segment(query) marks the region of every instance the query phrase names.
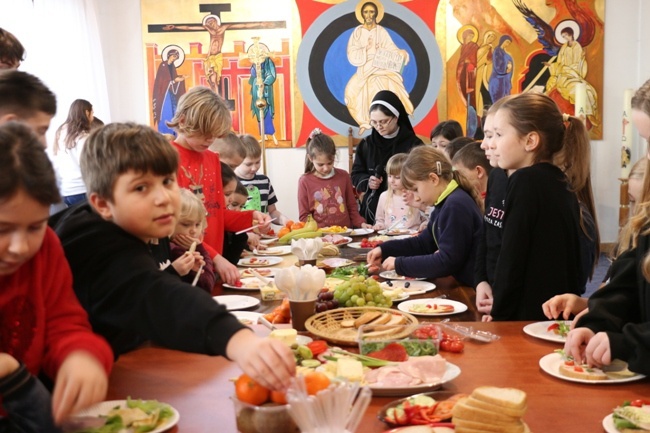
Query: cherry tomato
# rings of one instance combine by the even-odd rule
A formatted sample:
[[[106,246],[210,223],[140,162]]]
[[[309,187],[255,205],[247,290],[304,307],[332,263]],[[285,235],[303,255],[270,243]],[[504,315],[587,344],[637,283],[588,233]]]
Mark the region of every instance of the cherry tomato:
[[[236,281],[234,285],[236,287],[242,287],[243,285],[244,284],[240,281]]]
[[[440,350],[455,353],[459,353],[463,352],[464,348],[464,343],[460,341],[456,340],[443,340],[440,344]]]
[[[645,405],[650,405],[650,400],[638,399],[631,401],[630,404],[631,406],[640,407],[644,406]]]
[[[327,342],[323,340],[315,340],[305,345],[311,350],[311,351],[314,356],[316,356],[326,351],[328,348]]]
[[[548,332],[553,331],[559,328],[559,324],[557,323],[552,323],[547,329]]]

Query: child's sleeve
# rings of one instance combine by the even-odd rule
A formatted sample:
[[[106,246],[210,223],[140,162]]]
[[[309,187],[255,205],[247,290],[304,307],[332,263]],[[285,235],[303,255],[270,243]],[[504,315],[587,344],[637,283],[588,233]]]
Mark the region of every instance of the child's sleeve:
[[[223,209],[224,223],[224,231],[231,232],[237,232],[253,226],[253,211],[235,211],[227,209]]]
[[[54,379],[60,366],[70,353],[80,350],[86,351],[94,356],[104,367],[105,371],[109,374],[113,364],[113,353],[107,342],[100,336],[93,333],[86,312],[80,304],[73,290],[72,277],[71,271],[57,237],[49,227],[42,248],[48,261],[48,275],[43,278],[44,283],[47,287],[44,293],[45,298],[46,332],[45,341],[46,345],[43,363],[43,369],[48,376]]]
[[[375,214],[375,225],[380,227],[381,230],[387,228],[385,217],[385,208],[387,193],[387,191],[385,191],[380,194]]]
[[[197,286],[203,289],[207,292],[211,294],[216,280],[215,274],[214,263],[211,258],[207,250],[203,246],[202,244],[198,244],[196,250],[201,253],[205,262],[202,273],[197,282]],[[192,276],[192,280],[195,278],[196,274],[195,272],[189,272]]]
[[[306,175],[303,174],[299,179],[298,190],[297,199],[298,197],[299,213],[299,221],[305,221],[308,216],[312,214],[312,207],[310,199],[311,198],[311,194],[309,189],[308,180],[306,179]]]

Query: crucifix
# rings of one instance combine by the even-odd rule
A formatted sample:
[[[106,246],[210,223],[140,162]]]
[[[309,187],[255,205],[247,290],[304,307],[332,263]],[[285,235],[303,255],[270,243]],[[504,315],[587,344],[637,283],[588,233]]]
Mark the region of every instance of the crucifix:
[[[266,163],[266,133],[264,123],[265,112],[268,104],[264,96],[264,87],[265,87],[262,68],[262,64],[267,58],[271,58],[273,55],[267,48],[259,43],[260,37],[253,37],[254,44],[248,49],[247,53],[239,53],[239,59],[247,59],[251,61],[255,67],[256,77],[255,83],[257,86],[257,91],[256,98],[254,102],[259,112],[259,118],[263,164],[263,168],[264,174],[267,174]]]

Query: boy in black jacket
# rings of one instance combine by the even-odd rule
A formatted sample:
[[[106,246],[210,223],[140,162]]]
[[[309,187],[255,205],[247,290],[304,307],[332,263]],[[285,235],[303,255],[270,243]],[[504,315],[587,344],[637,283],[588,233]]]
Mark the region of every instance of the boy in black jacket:
[[[147,341],[176,350],[226,356],[239,364],[243,371],[263,385],[275,389],[286,387],[295,370],[294,360],[289,348],[280,341],[259,338],[205,292],[184,282],[161,270],[149,250],[148,241],[170,235],[175,226],[180,204],[179,188],[176,182],[179,155],[162,136],[149,127],[128,123],[108,125],[92,132],[88,138],[81,157],[81,170],[88,189],[88,204],[74,207],[52,217],[50,223],[59,235],[74,276],[74,289],[82,305],[87,311],[94,330],[108,340],[116,355],[130,351]]]

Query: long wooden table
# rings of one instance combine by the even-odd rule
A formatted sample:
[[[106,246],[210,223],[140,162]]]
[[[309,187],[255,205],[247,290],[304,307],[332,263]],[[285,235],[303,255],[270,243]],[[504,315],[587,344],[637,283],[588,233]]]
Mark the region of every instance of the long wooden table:
[[[647,378],[641,381],[615,385],[597,384],[591,385],[568,382],[551,376],[540,370],[538,363],[540,358],[562,346],[525,335],[522,329],[529,322],[496,322],[490,323],[472,322],[465,325],[499,334],[500,340],[487,344],[467,341],[464,354],[443,353],[446,359],[460,367],[461,375],[443,387],[447,390],[469,393],[478,386],[489,385],[520,388],[528,394],[528,411],[524,418],[533,432],[602,432],[601,420],[616,406],[625,400],[650,397],[650,382]],[[234,387],[230,380],[241,373],[238,367],[224,359],[157,348],[143,348],[122,356],[117,362],[110,379],[108,399],[122,399],[129,395],[135,398],[153,398],[169,403],[180,412],[180,423],[171,432],[191,433],[208,432],[236,432],[234,409],[230,397],[234,392]],[[357,431],[365,433],[383,432],[388,428],[376,418],[378,410],[394,398],[373,398]],[[269,331],[260,326],[254,326],[256,334],[265,335]]]

